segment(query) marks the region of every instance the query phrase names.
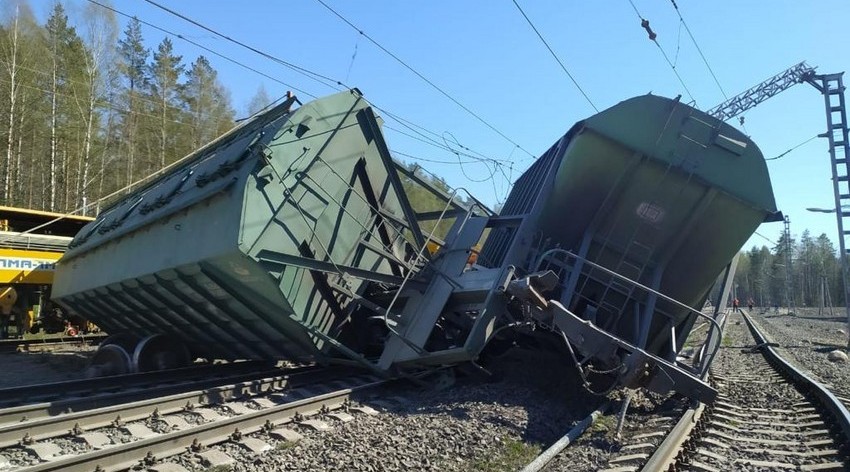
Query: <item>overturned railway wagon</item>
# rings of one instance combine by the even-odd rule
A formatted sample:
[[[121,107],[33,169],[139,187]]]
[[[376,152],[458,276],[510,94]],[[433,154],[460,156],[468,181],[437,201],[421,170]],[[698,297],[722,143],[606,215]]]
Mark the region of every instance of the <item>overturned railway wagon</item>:
[[[120,339],[106,346],[105,360],[124,369],[148,369],[198,356],[232,359],[307,359],[355,362],[377,371],[393,372],[474,360],[490,341],[544,326],[545,336],[566,340],[580,368],[605,373],[611,385],[646,386],[659,391],[675,390],[707,401],[715,392],[700,380],[720,332],[713,328],[699,363],[684,365],[675,359],[682,342],[700,316],[715,329],[717,321],[698,312],[716,278],[759,224],[775,216],[776,209],[764,160],[756,146],[736,129],[678,101],[649,95],[630,99],[573,126],[518,179],[500,215],[495,215],[469,195],[442,192],[392,159],[382,135],[380,118],[359,92],[353,89],[294,108],[294,98],[249,120],[176,164],[168,173],[104,211],[75,237],[58,267],[53,293],[58,302],[86,316]],[[429,195],[430,206],[410,199],[414,188]]]

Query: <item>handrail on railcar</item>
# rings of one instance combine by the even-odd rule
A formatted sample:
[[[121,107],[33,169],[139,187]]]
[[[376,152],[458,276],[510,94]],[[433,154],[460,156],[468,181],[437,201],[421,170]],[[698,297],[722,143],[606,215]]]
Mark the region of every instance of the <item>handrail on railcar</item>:
[[[701,318],[705,318],[718,337],[723,332],[715,319],[679,301],[660,292],[598,264],[575,254],[568,250],[559,248],[554,248],[546,251],[541,254],[536,262],[534,272],[539,271],[541,266],[545,260],[555,254],[562,254],[566,256],[583,262],[594,268],[614,277],[631,284],[635,287],[647,292],[655,295],[666,301],[685,309]],[[720,343],[717,343],[709,357],[702,356],[701,359],[712,359],[720,347]],[[704,346],[712,339],[712,334],[707,334]],[[674,352],[678,351],[676,350],[675,339],[673,339],[673,344]],[[700,373],[704,370],[705,366],[700,366]]]

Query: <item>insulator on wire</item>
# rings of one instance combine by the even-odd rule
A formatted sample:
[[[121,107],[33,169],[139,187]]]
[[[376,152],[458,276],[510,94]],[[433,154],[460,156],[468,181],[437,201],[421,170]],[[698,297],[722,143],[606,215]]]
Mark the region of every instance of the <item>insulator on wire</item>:
[[[657,35],[653,31],[650,26],[650,22],[646,19],[642,19],[641,24],[641,25],[647,32],[649,36],[649,39],[653,41],[656,39]]]

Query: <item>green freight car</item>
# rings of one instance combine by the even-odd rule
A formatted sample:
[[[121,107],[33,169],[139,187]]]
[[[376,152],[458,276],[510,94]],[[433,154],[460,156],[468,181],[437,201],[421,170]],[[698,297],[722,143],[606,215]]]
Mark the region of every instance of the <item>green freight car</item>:
[[[88,315],[104,330],[142,338],[157,334],[181,340],[193,354],[214,359],[267,358],[308,359],[324,355],[344,327],[351,298],[340,293],[363,294],[369,282],[398,284],[409,271],[412,249],[402,233],[414,233],[413,243],[422,241],[382,138],[378,122],[367,103],[357,92],[346,92],[310,103],[292,112],[293,98],[266,112],[195,152],[170,172],[102,213],[76,236],[63,259],[54,294],[59,302]],[[124,346],[131,358],[137,346]]]
[[[657,375],[660,358],[673,367],[678,353],[700,313],[694,308],[701,308],[719,274],[762,222],[782,220],[777,210],[764,158],[755,144],[738,130],[679,101],[649,95],[632,98],[578,123],[518,180],[501,213],[533,217],[537,247],[522,264],[534,273],[550,269],[559,278],[548,294],[553,299],[545,318],[566,333],[584,355],[595,359],[598,370],[622,372],[626,385],[651,379],[660,383],[675,375]],[[509,258],[504,241],[516,239],[511,229],[504,229],[492,234],[481,255],[498,264]],[[648,368],[643,352],[654,357]],[[706,319],[715,329],[710,332],[718,336],[715,321]]]
[[[106,371],[146,370],[179,365],[196,356],[231,359],[310,359],[325,362],[351,362],[389,374],[475,360],[490,341],[516,336],[542,335],[564,340],[616,385],[646,385],[661,392],[673,389],[709,401],[715,392],[700,380],[710,354],[696,366],[677,363],[676,354],[695,321],[712,283],[759,223],[777,214],[764,161],[756,146],[738,131],[678,101],[653,96],[635,97],[578,123],[518,179],[500,215],[493,214],[470,195],[443,192],[393,160],[382,135],[379,115],[355,89],[294,108],[294,99],[258,115],[170,168],[163,176],[109,208],[79,233],[58,266],[53,293],[59,303],[87,316],[115,336],[97,355]],[[428,208],[409,198],[410,186],[418,186],[437,203]],[[712,331],[707,350],[716,345],[717,333]]]

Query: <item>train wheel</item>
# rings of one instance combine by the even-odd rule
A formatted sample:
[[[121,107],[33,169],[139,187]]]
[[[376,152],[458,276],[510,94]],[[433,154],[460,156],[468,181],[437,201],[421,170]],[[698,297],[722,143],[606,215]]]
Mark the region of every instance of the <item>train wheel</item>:
[[[132,361],[136,372],[146,372],[178,368],[190,365],[192,360],[188,349],[184,343],[172,337],[160,334],[147,337],[138,343],[134,351]]]
[[[118,334],[110,335],[100,343],[100,348],[110,345],[117,345],[123,348],[128,353],[133,353],[137,345],[141,339],[139,336],[129,333],[120,333]]]
[[[132,361],[131,357],[124,348],[116,344],[111,344],[100,347],[95,354],[86,372],[87,377],[98,377],[127,374],[132,372]]]

